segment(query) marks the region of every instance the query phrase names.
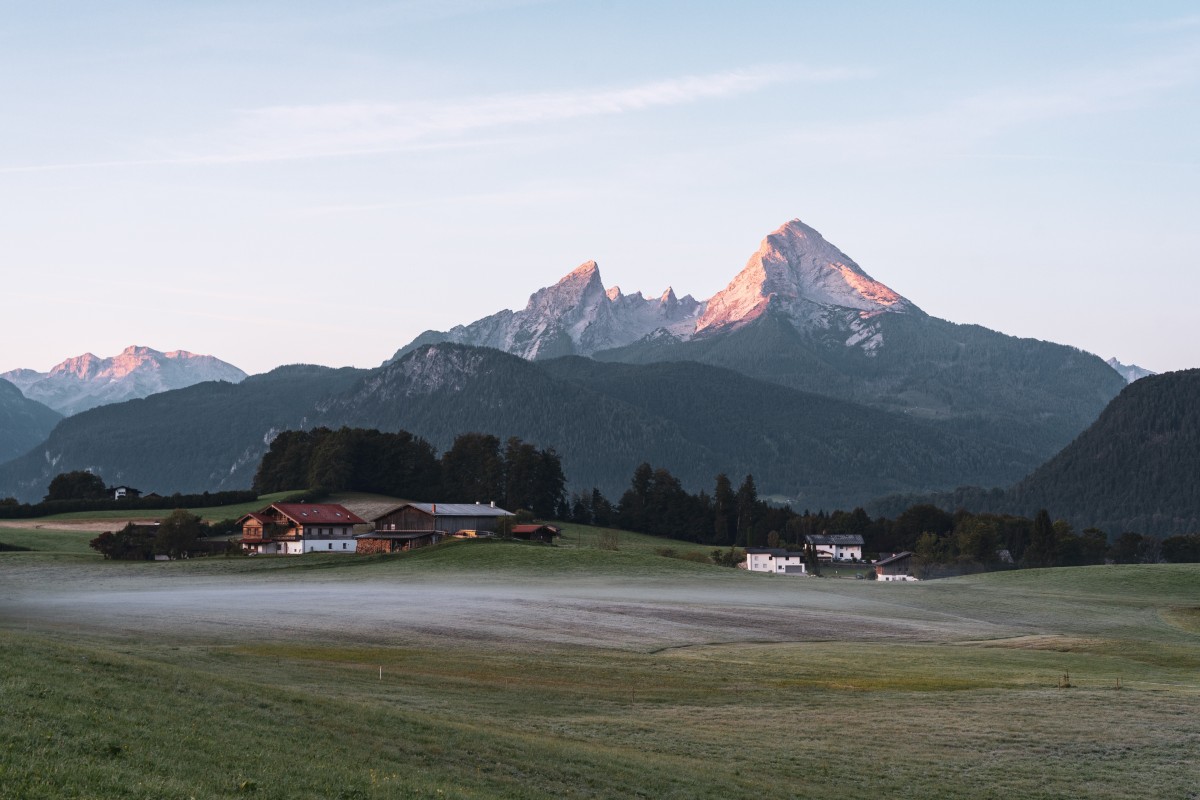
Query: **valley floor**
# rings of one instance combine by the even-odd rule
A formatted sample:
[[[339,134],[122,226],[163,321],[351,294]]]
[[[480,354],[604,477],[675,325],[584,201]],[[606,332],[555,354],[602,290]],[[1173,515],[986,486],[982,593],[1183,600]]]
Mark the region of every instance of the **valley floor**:
[[[86,552],[86,535],[26,531],[20,545],[51,538],[41,551],[0,554],[0,798],[103,797],[429,798],[539,797],[1194,797],[1200,782],[1200,567],[1167,565],[1022,571],[908,585],[756,575],[628,550],[465,541],[397,556],[202,559],[164,563],[108,563]]]

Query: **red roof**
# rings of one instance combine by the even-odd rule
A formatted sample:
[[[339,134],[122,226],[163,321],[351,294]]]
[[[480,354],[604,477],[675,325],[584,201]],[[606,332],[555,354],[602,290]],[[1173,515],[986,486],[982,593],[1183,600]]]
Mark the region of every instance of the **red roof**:
[[[340,504],[276,503],[270,507],[275,509],[297,524],[360,524],[367,522]]]

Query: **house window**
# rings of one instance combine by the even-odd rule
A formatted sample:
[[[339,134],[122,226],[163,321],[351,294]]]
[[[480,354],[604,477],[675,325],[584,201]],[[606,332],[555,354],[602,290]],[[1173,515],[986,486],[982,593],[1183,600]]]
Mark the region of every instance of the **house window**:
[[[344,541],[342,544],[342,548],[343,550],[347,549],[347,545]]]
[[[329,543],[328,545],[328,549],[331,550],[332,550],[332,543]]]

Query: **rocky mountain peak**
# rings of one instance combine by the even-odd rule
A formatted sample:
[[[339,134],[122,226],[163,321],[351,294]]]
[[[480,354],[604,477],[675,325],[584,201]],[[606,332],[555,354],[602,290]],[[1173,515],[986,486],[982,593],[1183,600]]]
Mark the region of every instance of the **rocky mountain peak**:
[[[743,269],[726,288],[709,300],[706,311],[698,323],[697,330],[743,324],[759,317],[773,302],[798,324],[808,321],[830,309],[847,309],[866,313],[919,311],[916,306],[888,287],[872,278],[848,256],[823,238],[821,233],[795,218],[768,235]]]

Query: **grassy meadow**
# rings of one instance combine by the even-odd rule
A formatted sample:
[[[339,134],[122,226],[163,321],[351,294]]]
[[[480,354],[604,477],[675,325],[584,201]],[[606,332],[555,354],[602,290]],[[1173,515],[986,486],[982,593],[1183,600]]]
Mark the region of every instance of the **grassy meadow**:
[[[129,563],[103,561],[85,546],[92,534],[0,529],[0,541],[34,549],[0,553],[0,798],[280,798],[1197,797],[1200,777],[1200,566],[1121,566],[1019,571],[909,584],[756,575],[655,554],[665,544],[683,553],[694,546],[620,533],[617,551],[599,548],[596,530],[569,527],[562,547],[470,540],[392,556],[317,555]]]

